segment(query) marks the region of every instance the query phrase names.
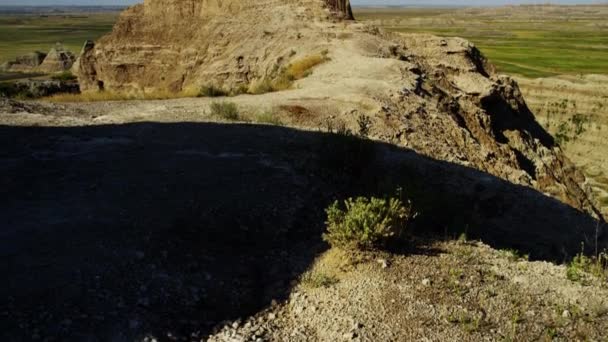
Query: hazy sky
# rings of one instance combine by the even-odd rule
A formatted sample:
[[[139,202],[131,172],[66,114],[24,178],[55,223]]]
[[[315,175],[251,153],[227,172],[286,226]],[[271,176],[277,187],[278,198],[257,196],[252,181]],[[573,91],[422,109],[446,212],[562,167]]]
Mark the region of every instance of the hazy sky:
[[[350,0],[355,5],[408,5],[472,5],[476,6],[481,5],[498,5],[528,3],[546,3],[546,0]],[[0,5],[127,5],[139,2],[138,0],[0,0]],[[608,0],[550,0],[551,3],[569,4],[586,3],[606,3]]]

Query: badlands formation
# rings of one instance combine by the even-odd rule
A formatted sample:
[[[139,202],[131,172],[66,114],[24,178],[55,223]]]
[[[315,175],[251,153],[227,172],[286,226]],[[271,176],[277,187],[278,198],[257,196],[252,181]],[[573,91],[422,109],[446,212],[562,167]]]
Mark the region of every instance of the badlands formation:
[[[410,148],[426,156],[475,168],[517,184],[533,187],[587,213],[597,216],[596,202],[590,196],[584,177],[564,155],[553,139],[537,122],[527,106],[515,81],[508,76],[496,74],[493,67],[471,43],[460,38],[444,39],[432,36],[390,34],[352,20],[352,11],[348,0],[148,0],[124,12],[112,32],[94,44],[87,45],[74,68],[83,91],[149,92],[169,90],[178,93],[212,85],[228,92],[240,89],[253,89],[260,84],[277,78],[283,69],[292,63],[312,55],[326,54],[331,60],[316,68],[310,76],[298,82],[283,96],[272,97],[276,107],[298,98],[299,104],[322,116],[330,116],[356,130],[356,118],[361,114],[373,116],[372,135],[379,139]]]
[[[584,177],[538,123],[512,78],[499,74],[475,47],[464,39],[388,33],[353,20],[348,0],[148,0],[125,11],[110,34],[95,42],[87,42],[73,68],[85,96],[161,94],[169,99],[56,104],[0,98],[0,186],[11,196],[1,197],[0,216],[9,228],[0,231],[0,275],[0,339],[10,341],[386,341],[603,340],[608,329],[608,291],[600,278],[567,276],[566,267],[547,261],[568,262],[585,246],[587,254],[608,246],[608,236]],[[419,213],[409,226],[406,241],[389,252],[350,253],[328,248],[321,238],[328,204],[352,196],[385,196],[402,187]],[[284,70],[311,60],[322,61],[282,90],[263,93],[257,90],[284,77]],[[235,93],[229,98],[187,98],[183,95],[212,88],[217,93]],[[211,109],[232,101],[239,114],[220,118]],[[348,130],[370,137],[364,143],[331,133]]]

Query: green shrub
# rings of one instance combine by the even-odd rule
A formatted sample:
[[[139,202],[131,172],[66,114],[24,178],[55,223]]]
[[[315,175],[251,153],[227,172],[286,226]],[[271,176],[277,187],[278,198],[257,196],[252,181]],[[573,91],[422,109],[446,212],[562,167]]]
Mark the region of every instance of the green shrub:
[[[384,246],[392,239],[400,237],[404,232],[412,210],[409,202],[405,204],[397,198],[388,199],[359,197],[355,199],[350,198],[343,202],[343,206],[337,201],[326,209],[327,217],[327,233],[323,235],[323,239],[335,247],[350,249],[351,248],[366,250],[380,248]]]
[[[25,88],[17,86],[14,82],[0,82],[0,96],[22,100],[32,99],[36,97],[32,92]]]
[[[78,78],[69,71],[64,71],[64,72],[52,76],[51,79],[59,81],[65,81],[65,82],[69,81],[73,81],[77,79]]]
[[[576,282],[585,283],[588,276],[593,276],[603,280],[608,280],[608,252],[599,253],[599,255],[594,257],[588,257],[581,252],[581,253],[575,256],[568,266],[566,275],[569,280]]]
[[[238,108],[236,104],[231,102],[213,102],[210,107],[212,116],[231,121],[236,121],[240,119],[240,114]]]
[[[205,86],[201,87],[198,97],[221,97],[226,96],[229,94],[222,89],[212,85],[210,86]]]

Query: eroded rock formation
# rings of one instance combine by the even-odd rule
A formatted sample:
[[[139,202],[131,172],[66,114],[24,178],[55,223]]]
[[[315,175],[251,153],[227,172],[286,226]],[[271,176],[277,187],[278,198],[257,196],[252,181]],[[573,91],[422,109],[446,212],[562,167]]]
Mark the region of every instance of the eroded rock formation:
[[[373,118],[372,134],[380,139],[402,145],[433,158],[476,168],[515,183],[535,188],[579,209],[595,215],[597,211],[585,185],[585,178],[564,155],[551,136],[543,130],[527,107],[516,83],[509,77],[496,74],[492,66],[473,45],[463,39],[446,39],[425,35],[402,35],[386,33],[376,28],[340,19],[352,17],[349,1],[313,0],[262,0],[258,1],[230,0],[147,0],[123,13],[112,33],[86,48],[75,67],[83,91],[105,90],[131,92],[145,92],[159,90],[182,91],[212,85],[228,90],[249,88],[274,77],[289,64],[311,55],[326,54],[332,60],[317,68],[310,77],[297,82],[284,101],[298,102],[301,106],[314,105],[321,109],[317,122],[328,119],[341,120],[355,129],[357,116],[363,114]],[[280,105],[281,98],[275,95],[274,100]]]

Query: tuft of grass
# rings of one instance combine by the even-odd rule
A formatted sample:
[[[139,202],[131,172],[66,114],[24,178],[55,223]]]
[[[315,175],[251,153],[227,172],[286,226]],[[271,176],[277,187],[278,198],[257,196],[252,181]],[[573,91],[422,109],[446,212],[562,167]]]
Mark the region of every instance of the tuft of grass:
[[[513,262],[520,261],[527,261],[529,260],[529,256],[528,254],[524,254],[514,249],[505,249],[499,251],[500,255],[501,255],[506,258]]]
[[[215,102],[211,104],[210,108],[211,112],[211,115],[215,117],[223,119],[229,121],[236,121],[240,120],[241,116],[238,107],[235,103],[231,102]]]
[[[318,272],[307,272],[301,277],[301,282],[304,286],[312,288],[326,288],[338,283],[338,279],[336,277],[328,275],[324,273]]]
[[[264,79],[253,88],[249,93],[256,94],[261,94],[280,91],[290,89],[292,86],[294,81],[304,78],[311,74],[313,68],[318,65],[328,61],[327,53],[322,53],[320,54],[311,55],[295,61],[291,63],[285,68],[281,69],[278,75],[273,79]]]
[[[197,97],[223,97],[228,95],[228,93],[222,89],[221,88],[212,85],[208,86],[205,86],[201,87],[200,91]]]
[[[59,81],[63,81],[65,82],[69,81],[73,81],[77,79],[78,78],[69,71],[65,71],[63,72],[52,76],[51,79]]]
[[[329,60],[326,53],[322,54],[317,54],[308,56],[295,61],[289,64],[286,69],[285,72],[287,78],[290,79],[296,80],[304,78],[310,75],[313,68]]]
[[[276,114],[272,112],[261,112],[263,113],[258,113],[255,117],[255,122],[257,123],[261,123],[273,125],[282,125],[280,118],[278,118]]]
[[[605,251],[593,257],[588,257],[582,252],[575,256],[568,266],[566,271],[566,275],[568,279],[574,282],[578,282],[583,284],[587,283],[588,276],[592,276],[602,280],[608,280],[608,252]]]

